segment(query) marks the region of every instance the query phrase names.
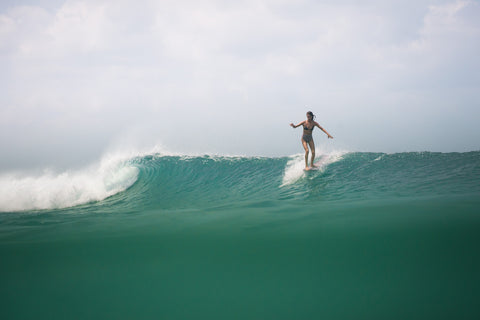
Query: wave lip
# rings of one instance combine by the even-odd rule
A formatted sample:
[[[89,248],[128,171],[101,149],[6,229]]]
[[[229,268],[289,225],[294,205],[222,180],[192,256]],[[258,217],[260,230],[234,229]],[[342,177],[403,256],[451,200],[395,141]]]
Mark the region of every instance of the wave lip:
[[[31,210],[56,209],[71,207],[95,201],[99,201],[125,190],[136,182],[138,175],[138,169],[119,159],[104,159],[98,165],[77,171],[68,171],[60,173],[48,172],[35,176],[22,176],[11,174],[0,176],[0,212],[10,212]]]

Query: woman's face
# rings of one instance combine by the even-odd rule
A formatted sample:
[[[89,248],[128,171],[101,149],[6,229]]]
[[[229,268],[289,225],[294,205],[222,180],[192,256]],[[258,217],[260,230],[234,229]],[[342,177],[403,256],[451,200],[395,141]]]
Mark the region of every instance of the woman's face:
[[[313,117],[311,114],[307,113],[306,115],[308,120],[310,121],[314,118]]]

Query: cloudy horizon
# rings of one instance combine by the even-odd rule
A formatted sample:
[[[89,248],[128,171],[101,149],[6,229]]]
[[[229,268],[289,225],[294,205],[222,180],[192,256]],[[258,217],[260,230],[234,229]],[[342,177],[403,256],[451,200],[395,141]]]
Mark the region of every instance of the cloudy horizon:
[[[336,138],[329,141],[320,130],[313,132],[316,145],[320,150],[335,150],[385,152],[424,151],[459,152],[480,150],[480,60],[480,3],[476,1],[418,1],[407,4],[403,1],[325,1],[149,1],[38,0],[34,1],[5,1],[0,6],[0,126],[1,170],[23,166],[82,164],[96,158],[113,144],[123,140],[135,141],[144,145],[162,144],[168,150],[183,152],[278,156],[301,153],[300,129],[294,130],[287,125],[305,120],[305,112],[310,110],[317,114],[317,121]]]

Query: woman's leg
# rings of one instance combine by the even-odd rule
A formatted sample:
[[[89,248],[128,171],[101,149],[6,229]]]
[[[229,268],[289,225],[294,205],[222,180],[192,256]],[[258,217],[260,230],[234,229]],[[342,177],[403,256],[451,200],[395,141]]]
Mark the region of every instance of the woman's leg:
[[[317,167],[314,165],[315,153],[315,145],[313,140],[312,138],[309,142],[310,149],[312,153],[311,160],[311,167]]]
[[[308,159],[309,151],[307,142],[302,138],[302,140],[301,138],[302,144],[305,150],[305,167],[307,170],[308,166]]]

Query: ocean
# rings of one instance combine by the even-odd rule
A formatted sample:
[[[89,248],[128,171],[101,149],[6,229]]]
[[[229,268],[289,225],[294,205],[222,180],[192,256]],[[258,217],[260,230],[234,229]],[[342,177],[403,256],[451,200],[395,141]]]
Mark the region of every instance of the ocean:
[[[119,156],[105,156],[97,163],[79,170],[0,173],[0,319],[422,319],[480,319],[480,151],[462,153],[417,152],[388,154],[383,153],[335,152],[318,156],[319,170],[304,172],[303,154],[284,157],[256,157],[205,155],[199,156],[153,153],[135,153]]]

